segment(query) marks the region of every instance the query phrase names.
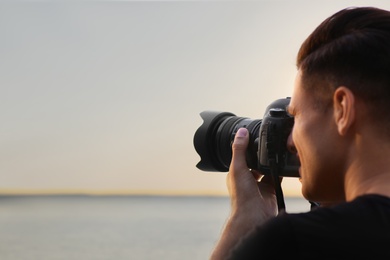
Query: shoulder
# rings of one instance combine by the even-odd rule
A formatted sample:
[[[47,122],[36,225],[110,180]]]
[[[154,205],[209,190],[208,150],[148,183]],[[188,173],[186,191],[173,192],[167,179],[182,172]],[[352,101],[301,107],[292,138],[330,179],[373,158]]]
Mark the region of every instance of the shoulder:
[[[342,256],[369,256],[374,252],[380,256],[385,253],[382,251],[375,251],[371,246],[376,242],[381,243],[390,241],[390,198],[377,195],[366,195],[357,198],[353,201],[326,208],[318,208],[309,212],[288,214],[283,214],[271,219],[262,226],[255,229],[249,237],[243,238],[240,246],[235,249],[233,259],[280,259],[285,257],[305,259],[311,259],[312,255],[317,255],[319,251],[328,253],[323,255],[324,258],[328,257],[338,259]],[[346,244],[354,245],[353,250],[346,248]],[[339,256],[332,256],[332,252],[339,252]]]
[[[275,219],[271,220],[269,224],[272,226],[281,224],[291,226],[296,230],[301,230],[309,227],[312,231],[319,230],[323,231],[323,229],[329,230],[333,227],[338,228],[347,228],[356,225],[364,224],[367,226],[366,221],[376,221],[377,224],[389,223],[390,226],[390,198],[379,195],[371,194],[358,197],[352,201],[341,203],[335,206],[330,207],[318,208],[308,212],[295,214],[287,214]]]

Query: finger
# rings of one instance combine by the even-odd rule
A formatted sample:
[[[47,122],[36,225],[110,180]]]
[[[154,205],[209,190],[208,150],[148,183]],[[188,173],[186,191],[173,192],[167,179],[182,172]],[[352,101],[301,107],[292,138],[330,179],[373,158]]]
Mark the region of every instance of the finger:
[[[249,140],[249,136],[248,131],[246,128],[241,128],[237,131],[232,147],[232,156],[231,167],[236,170],[241,170],[246,169],[244,170],[248,171],[248,167],[246,161],[246,151]]]
[[[267,174],[269,175],[265,175],[261,180],[261,183],[266,184],[271,186],[275,186],[275,182],[273,181],[275,181],[272,175],[271,174]],[[279,177],[279,182],[282,183],[283,177]]]
[[[254,169],[250,170],[252,174],[255,179],[255,180],[259,182],[263,176],[264,175],[260,172],[256,170],[252,170]]]
[[[263,198],[273,198],[276,196],[275,185],[275,180],[272,175],[265,175],[260,181],[258,184],[258,187],[261,194]],[[279,177],[279,180],[278,180],[281,184],[283,177]]]
[[[262,194],[262,195],[271,194],[269,195],[274,195],[275,193],[275,187],[274,180],[270,174],[263,176],[263,177],[258,184],[259,189]]]

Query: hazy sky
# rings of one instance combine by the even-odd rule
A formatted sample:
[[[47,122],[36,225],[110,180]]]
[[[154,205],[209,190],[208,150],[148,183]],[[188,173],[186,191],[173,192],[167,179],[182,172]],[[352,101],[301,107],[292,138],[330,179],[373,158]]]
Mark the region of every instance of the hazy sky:
[[[0,1],[0,121],[0,192],[19,191],[58,191],[196,193],[200,194],[225,193],[225,173],[202,172],[195,167],[199,158],[193,146],[193,135],[202,122],[199,113],[204,110],[230,111],[237,115],[260,119],[267,105],[278,98],[290,96],[295,73],[295,56],[302,41],[324,18],[345,7],[367,5],[390,9],[390,1],[344,1],[340,0],[306,1],[65,1]],[[284,178],[285,194],[299,193],[299,182],[293,178]]]

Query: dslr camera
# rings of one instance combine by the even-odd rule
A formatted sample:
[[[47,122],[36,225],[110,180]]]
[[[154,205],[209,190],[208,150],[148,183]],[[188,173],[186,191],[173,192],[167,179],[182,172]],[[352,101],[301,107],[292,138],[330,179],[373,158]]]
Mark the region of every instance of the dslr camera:
[[[207,111],[200,112],[200,115],[203,120],[203,124],[196,130],[193,141],[194,146],[201,159],[196,166],[199,169],[204,171],[225,172],[229,170],[229,166],[232,158],[232,144],[236,133],[238,129],[243,127],[247,128],[250,135],[246,156],[248,168],[260,171],[264,175],[270,174],[278,176],[293,177],[299,177],[299,161],[296,155],[292,154],[287,148],[287,139],[293,127],[294,122],[294,118],[288,114],[286,108],[290,101],[289,97],[278,99],[271,103],[267,108],[262,119],[252,119],[244,117],[239,117],[234,114],[229,112]]]

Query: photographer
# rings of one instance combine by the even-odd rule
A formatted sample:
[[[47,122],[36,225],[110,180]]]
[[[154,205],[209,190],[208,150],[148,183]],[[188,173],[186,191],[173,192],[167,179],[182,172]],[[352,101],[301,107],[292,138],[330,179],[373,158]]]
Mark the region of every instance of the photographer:
[[[227,179],[231,200],[231,214],[210,259],[214,260],[231,259],[281,259],[285,257],[299,259],[351,259],[355,258],[378,259],[390,259],[390,250],[386,246],[390,241],[390,66],[390,12],[376,8],[362,7],[341,10],[321,23],[303,43],[297,57],[298,72],[288,112],[294,116],[294,126],[288,141],[288,148],[298,156],[301,166],[299,171],[303,195],[307,200],[317,202],[320,206],[308,212],[291,214],[278,211],[272,179],[268,175],[262,178],[260,172],[249,170],[246,164],[245,152],[248,144],[249,132],[243,127],[237,132],[233,145],[233,155]]]

